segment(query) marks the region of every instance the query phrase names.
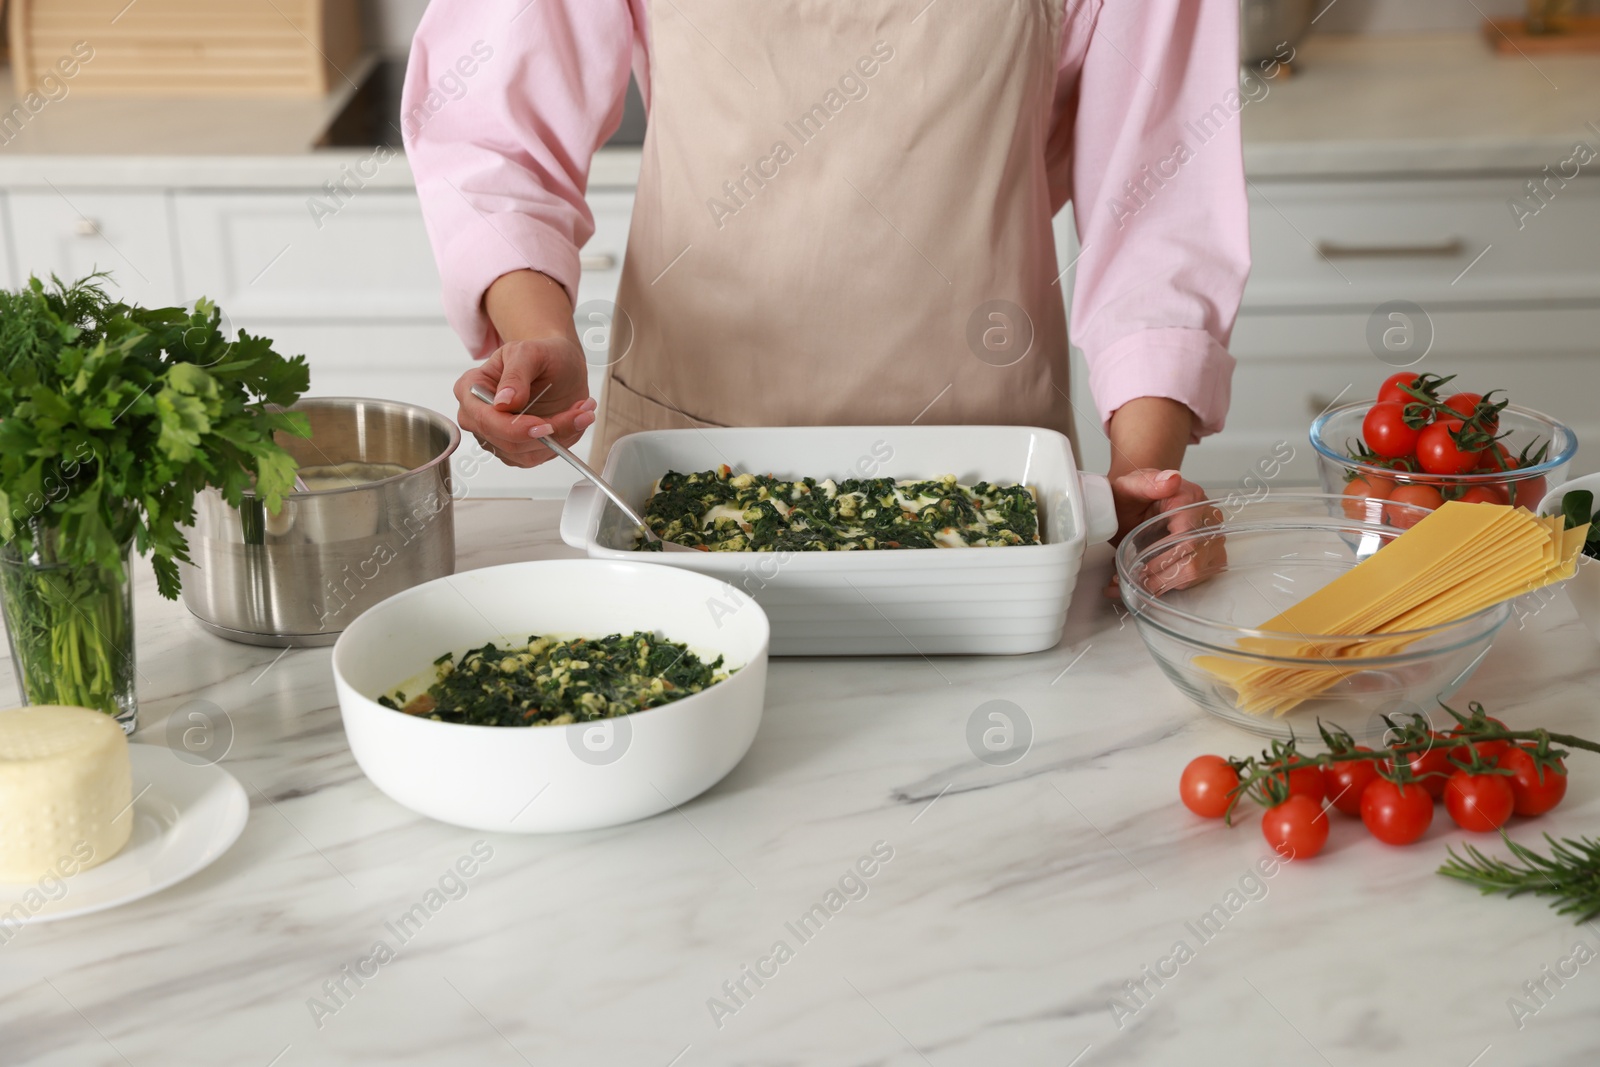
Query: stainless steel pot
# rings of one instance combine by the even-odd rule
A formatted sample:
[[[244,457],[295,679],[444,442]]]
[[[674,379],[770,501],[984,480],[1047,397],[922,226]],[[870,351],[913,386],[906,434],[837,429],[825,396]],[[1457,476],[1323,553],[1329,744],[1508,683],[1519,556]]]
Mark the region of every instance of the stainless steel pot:
[[[214,488],[199,495],[195,527],[187,533],[193,565],[181,565],[184,603],[206,629],[226,638],[252,644],[278,646],[330,645],[358,614],[392,594],[455,571],[455,554],[449,458],[461,442],[459,430],[451,420],[426,408],[392,401],[355,398],[320,398],[301,401],[292,408],[309,416],[311,438],[280,435],[279,442],[305,468],[351,463],[396,464],[406,472],[340,489],[291,493],[277,515],[267,514],[260,500],[248,496],[239,509],[231,508]]]
[[[1241,0],[1240,37],[1240,56],[1242,64],[1251,65],[1274,57],[1282,44],[1295,45],[1310,26],[1313,0]]]

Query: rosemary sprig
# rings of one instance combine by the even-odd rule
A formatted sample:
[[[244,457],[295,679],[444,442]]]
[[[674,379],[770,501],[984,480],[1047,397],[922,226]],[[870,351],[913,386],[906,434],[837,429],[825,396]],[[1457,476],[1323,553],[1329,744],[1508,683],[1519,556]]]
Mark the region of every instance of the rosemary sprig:
[[[1543,835],[1552,848],[1548,858],[1514,841],[1502,829],[1501,834],[1516,863],[1488,856],[1472,845],[1463,845],[1463,856],[1450,847],[1449,861],[1439,868],[1438,873],[1478,887],[1483,894],[1503,893],[1510,897],[1526,894],[1552,897],[1551,905],[1559,914],[1575,916],[1574,922],[1581,923],[1600,915],[1600,841],[1587,838],[1558,840],[1547,833]]]

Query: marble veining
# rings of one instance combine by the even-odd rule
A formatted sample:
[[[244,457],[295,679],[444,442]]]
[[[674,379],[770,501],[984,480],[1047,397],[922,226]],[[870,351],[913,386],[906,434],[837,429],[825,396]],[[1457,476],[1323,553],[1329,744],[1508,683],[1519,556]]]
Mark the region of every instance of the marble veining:
[[[137,593],[143,743],[163,744],[168,717],[194,699],[215,704],[235,731],[225,763],[251,796],[251,819],[235,848],[190,881],[120,909],[22,930],[0,947],[0,1065],[362,1065],[366,1064],[911,1065],[1307,1064],[1590,1065],[1600,1060],[1600,962],[1585,966],[1519,1027],[1506,1003],[1541,969],[1600,936],[1556,917],[1539,901],[1485,899],[1432,873],[1454,832],[1442,815],[1421,846],[1389,850],[1341,820],[1324,856],[1259,873],[1269,854],[1252,820],[1232,830],[1192,818],[1175,801],[1179,769],[1198,752],[1246,753],[1260,742],[1194,710],[1164,678],[1101,592],[1110,562],[1105,550],[1090,553],[1061,645],[1047,653],[1011,658],[774,660],[765,719],[751,752],[718,788],[677,810],[625,827],[561,836],[484,835],[418,818],[379,794],[353,765],[338,720],[326,648],[288,652],[230,644],[206,633],[142,577]],[[1596,647],[1560,597],[1500,640],[1467,693],[1510,719],[1596,736]],[[461,568],[572,554],[555,537],[556,504],[472,499],[457,511]],[[1033,724],[1032,748],[1007,767],[979,762],[967,744],[968,718],[988,700],[1010,700]],[[1519,832],[1592,833],[1600,808],[1600,761],[1580,754],[1566,805]],[[870,877],[841,881],[873,852],[893,851]],[[828,918],[796,935],[795,920],[821,901]],[[432,892],[440,899],[424,921],[397,922]],[[1219,929],[1197,925],[1220,904],[1228,917]],[[0,688],[14,693],[9,661],[0,665]],[[474,873],[442,883],[467,858]]]

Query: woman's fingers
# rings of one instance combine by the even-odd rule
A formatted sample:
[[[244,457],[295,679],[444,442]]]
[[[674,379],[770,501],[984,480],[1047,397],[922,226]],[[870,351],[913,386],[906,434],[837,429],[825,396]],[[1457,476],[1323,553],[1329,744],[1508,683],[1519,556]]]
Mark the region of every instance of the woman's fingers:
[[[572,447],[576,444],[594,420],[594,400],[580,401],[561,414],[543,422],[544,431],[537,436],[515,436],[499,439],[487,437],[481,432],[472,431],[483,447],[509,465],[526,468],[536,466],[555,458],[555,452],[542,443],[547,438],[553,438],[565,446]]]
[[[566,338],[510,342],[459,378],[454,390],[459,406],[458,422],[496,455],[515,466],[529,467],[548,461],[554,454],[538,442],[548,436],[567,446],[575,444],[594,419],[595,402],[588,396],[586,367],[580,348]],[[472,393],[475,386],[494,397],[494,403],[485,403]]]
[[[1159,555],[1149,563],[1145,586],[1149,593],[1156,596],[1195,585],[1219,572],[1225,564],[1226,556],[1221,536],[1208,536],[1184,544]]]
[[[508,449],[519,453],[551,454],[551,450],[542,443],[548,437],[567,447],[575,445],[595,419],[593,399],[586,399],[547,419],[540,420],[536,426],[531,424],[525,436],[518,436],[508,443]]]
[[[1205,491],[1175,470],[1157,470],[1152,468],[1130,471],[1111,480],[1121,527],[1119,538],[1141,522],[1167,512],[1180,511],[1169,520],[1167,534],[1181,535],[1219,525],[1222,520],[1221,511],[1215,507],[1188,507],[1206,500]],[[1226,563],[1226,550],[1220,535],[1202,535],[1157,555],[1146,563],[1145,589],[1154,596],[1193,585],[1217,573]],[[1108,595],[1116,595],[1117,583],[1114,576],[1107,590]]]
[[[1184,483],[1180,472],[1175,470],[1158,470],[1151,468],[1141,468],[1118,476],[1111,481],[1114,496],[1124,501],[1148,503],[1168,498],[1178,491]]]

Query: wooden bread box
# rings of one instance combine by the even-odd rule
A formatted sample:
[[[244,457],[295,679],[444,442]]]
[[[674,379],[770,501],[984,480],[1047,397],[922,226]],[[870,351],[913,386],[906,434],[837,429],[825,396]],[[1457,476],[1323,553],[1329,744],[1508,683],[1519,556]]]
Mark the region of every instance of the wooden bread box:
[[[19,99],[39,84],[64,58],[79,64],[70,84],[73,94],[104,96],[284,98],[323,96],[353,70],[362,50],[358,0],[10,0],[8,29],[14,79]]]

